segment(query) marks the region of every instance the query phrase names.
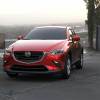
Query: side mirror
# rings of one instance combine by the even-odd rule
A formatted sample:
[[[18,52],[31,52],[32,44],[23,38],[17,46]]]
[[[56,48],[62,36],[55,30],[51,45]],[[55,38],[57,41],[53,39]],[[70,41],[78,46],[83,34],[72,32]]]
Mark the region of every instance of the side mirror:
[[[80,36],[78,35],[74,35],[73,37],[73,41],[80,41]]]
[[[18,40],[22,40],[23,38],[22,34],[21,36],[20,34],[17,38]]]

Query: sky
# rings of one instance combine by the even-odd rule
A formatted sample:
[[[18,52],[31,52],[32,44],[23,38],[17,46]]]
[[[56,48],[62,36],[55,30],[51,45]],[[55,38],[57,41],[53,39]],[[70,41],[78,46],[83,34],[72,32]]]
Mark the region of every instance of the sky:
[[[86,4],[85,4],[83,0],[0,0],[0,25],[14,25],[31,24],[47,24],[64,23],[71,23],[84,22],[86,20],[87,16]]]

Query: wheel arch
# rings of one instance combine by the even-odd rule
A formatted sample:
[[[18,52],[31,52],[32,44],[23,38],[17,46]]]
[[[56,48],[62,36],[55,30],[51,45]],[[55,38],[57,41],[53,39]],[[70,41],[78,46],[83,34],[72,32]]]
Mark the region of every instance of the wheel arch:
[[[71,61],[72,59],[72,52],[70,48],[69,48],[66,53],[66,56],[65,57],[69,56]]]

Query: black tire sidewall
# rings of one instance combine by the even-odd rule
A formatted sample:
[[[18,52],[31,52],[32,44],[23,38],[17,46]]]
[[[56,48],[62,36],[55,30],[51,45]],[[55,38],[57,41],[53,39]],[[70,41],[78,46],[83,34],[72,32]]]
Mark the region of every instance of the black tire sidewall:
[[[76,68],[78,69],[82,69],[83,67],[83,53],[81,53],[80,58],[80,59],[76,64]]]
[[[67,56],[65,60],[64,71],[63,75],[64,73],[64,78],[68,79],[70,77],[71,71],[69,75],[68,73],[67,69],[68,71],[67,64],[69,59],[70,61],[70,65],[71,63],[71,61],[69,56]],[[71,67],[71,65],[69,66]],[[72,68],[70,68],[70,69],[71,69]]]

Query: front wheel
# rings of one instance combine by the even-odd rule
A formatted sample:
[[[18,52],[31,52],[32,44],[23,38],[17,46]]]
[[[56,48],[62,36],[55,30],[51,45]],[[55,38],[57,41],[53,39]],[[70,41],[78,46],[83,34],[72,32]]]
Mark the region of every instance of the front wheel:
[[[81,53],[80,59],[76,64],[76,69],[82,69],[83,67],[83,53]]]
[[[71,71],[71,61],[69,56],[68,56],[65,61],[64,71],[63,75],[65,79],[68,79],[70,77]]]

